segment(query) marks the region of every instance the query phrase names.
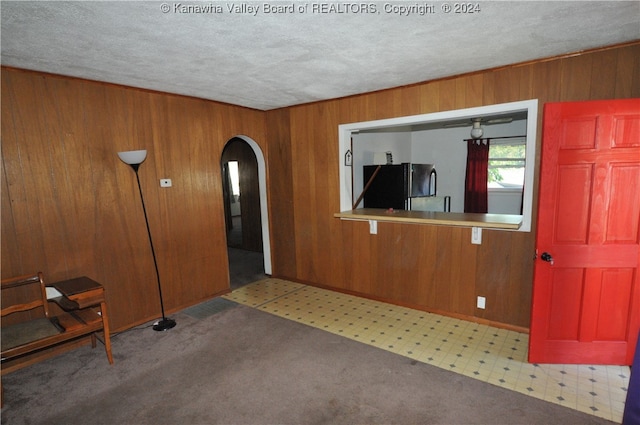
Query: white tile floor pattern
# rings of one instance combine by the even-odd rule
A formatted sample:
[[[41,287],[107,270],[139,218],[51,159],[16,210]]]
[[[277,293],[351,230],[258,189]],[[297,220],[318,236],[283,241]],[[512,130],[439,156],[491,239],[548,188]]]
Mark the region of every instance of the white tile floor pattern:
[[[268,278],[235,290],[223,298],[355,340],[429,364],[505,388],[619,423],[622,419],[630,373],[629,366],[561,365],[533,364],[527,362],[528,334],[510,331],[456,319],[278,279]]]

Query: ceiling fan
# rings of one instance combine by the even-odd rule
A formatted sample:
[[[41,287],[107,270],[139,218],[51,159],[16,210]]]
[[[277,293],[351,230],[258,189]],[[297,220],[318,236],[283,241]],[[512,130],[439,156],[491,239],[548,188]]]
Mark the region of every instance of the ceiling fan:
[[[477,139],[483,136],[483,130],[482,125],[489,125],[509,123],[513,121],[513,117],[497,117],[493,118],[489,117],[482,118],[482,117],[467,119],[460,122],[455,122],[444,124],[444,128],[465,127],[471,125],[471,130],[470,134],[472,138]]]

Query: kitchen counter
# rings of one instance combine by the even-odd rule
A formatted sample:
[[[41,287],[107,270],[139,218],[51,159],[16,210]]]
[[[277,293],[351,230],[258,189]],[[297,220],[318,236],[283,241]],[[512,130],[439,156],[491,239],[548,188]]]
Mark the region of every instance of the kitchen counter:
[[[472,227],[515,230],[519,229],[522,224],[522,215],[498,214],[462,213],[422,211],[392,210],[369,208],[359,209],[335,213],[334,217],[346,220],[375,220],[383,222],[393,222],[453,226]]]

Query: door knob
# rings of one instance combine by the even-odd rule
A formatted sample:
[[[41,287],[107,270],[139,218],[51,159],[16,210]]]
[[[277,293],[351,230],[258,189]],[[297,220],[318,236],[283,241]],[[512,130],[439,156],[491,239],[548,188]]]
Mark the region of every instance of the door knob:
[[[553,266],[554,260],[552,256],[552,255],[547,252],[545,252],[540,256],[541,260],[548,262]]]

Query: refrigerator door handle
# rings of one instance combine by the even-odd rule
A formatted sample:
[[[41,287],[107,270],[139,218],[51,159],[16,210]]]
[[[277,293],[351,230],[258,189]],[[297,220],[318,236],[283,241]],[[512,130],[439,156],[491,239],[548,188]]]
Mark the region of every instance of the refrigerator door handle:
[[[431,170],[430,177],[430,186],[429,191],[430,191],[429,195],[432,196],[436,196],[437,194],[437,174],[435,168]]]

